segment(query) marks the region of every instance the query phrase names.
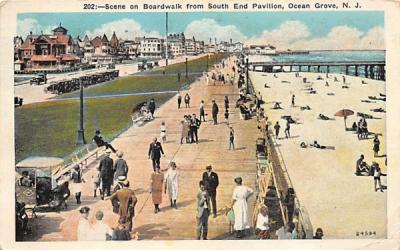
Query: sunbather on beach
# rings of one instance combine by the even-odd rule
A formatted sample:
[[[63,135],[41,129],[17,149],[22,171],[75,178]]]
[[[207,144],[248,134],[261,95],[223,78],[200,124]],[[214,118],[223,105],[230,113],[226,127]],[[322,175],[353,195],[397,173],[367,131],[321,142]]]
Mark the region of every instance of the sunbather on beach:
[[[294,124],[297,122],[289,115],[284,115],[282,116],[281,117],[281,118],[287,120],[289,123]]]
[[[305,106],[300,107],[300,108],[302,111],[305,110],[311,110],[310,106],[307,105]]]
[[[382,97],[386,97],[386,94],[379,93],[380,96]]]
[[[370,103],[377,103],[375,101],[365,100],[361,100],[361,102]]]
[[[366,119],[373,119],[375,118],[371,115],[365,113],[359,112],[357,112],[357,116],[359,116]]]
[[[346,89],[344,88],[348,89],[350,87],[346,85],[343,85],[342,88],[343,88]]]
[[[377,112],[381,112],[385,113],[386,111],[382,108],[378,108],[374,109],[370,109],[370,111]]]
[[[323,78],[319,75],[318,74],[317,80],[323,80]]]
[[[331,92],[330,93],[326,93],[328,94],[326,95],[333,96],[336,94]]]
[[[320,118],[318,119],[325,120],[330,120],[332,119],[320,113],[318,117]]]
[[[336,76],[334,78],[334,82],[338,82],[338,80]]]
[[[336,148],[333,146],[326,146],[320,145],[316,140],[311,144],[307,145],[305,142],[301,142],[300,147],[303,148],[313,147],[319,149],[330,149],[334,150]]]

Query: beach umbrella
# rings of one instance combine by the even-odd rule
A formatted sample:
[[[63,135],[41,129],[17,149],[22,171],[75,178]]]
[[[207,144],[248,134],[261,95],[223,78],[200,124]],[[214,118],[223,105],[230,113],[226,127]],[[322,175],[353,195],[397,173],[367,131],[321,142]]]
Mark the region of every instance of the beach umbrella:
[[[353,111],[349,109],[344,109],[337,111],[335,114],[335,116],[342,117],[344,118],[345,128],[345,130],[347,126],[346,125],[346,121],[347,117],[354,114],[354,111]]]

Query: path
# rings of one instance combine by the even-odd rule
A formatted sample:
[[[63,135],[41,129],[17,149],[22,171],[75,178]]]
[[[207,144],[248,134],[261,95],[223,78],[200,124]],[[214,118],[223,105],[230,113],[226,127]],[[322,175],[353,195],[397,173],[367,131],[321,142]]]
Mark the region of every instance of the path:
[[[228,229],[227,221],[222,209],[231,202],[231,197],[234,186],[234,177],[242,176],[245,185],[255,189],[255,172],[256,168],[255,143],[258,133],[254,119],[245,121],[239,119],[239,110],[234,108],[234,103],[238,96],[236,88],[230,85],[220,86],[205,86],[204,78],[191,85],[190,92],[192,108],[177,110],[176,96],[156,110],[155,120],[140,127],[132,127],[115,139],[112,143],[114,147],[125,152],[124,156],[130,168],[128,178],[138,198],[134,228],[134,232],[138,231],[141,239],[196,239],[196,220],[198,183],[207,165],[211,164],[214,170],[219,174],[220,184],[217,193],[218,218],[209,218],[209,239],[224,237]],[[155,214],[151,196],[148,192],[150,176],[152,171],[151,162],[147,157],[147,152],[149,144],[155,136],[159,137],[159,130],[161,121],[165,121],[167,126],[167,143],[163,144],[166,156],[161,159],[161,167],[165,168],[171,160],[176,162],[180,175],[179,194],[177,204],[178,210],[169,208],[169,199],[164,195],[160,213]],[[41,214],[40,227],[35,228],[38,233],[35,238],[39,240],[75,240],[77,223],[80,218],[72,197],[68,202],[69,206],[69,211]],[[211,99],[215,99],[220,108],[219,118],[220,124],[214,125],[209,121],[202,123],[199,133],[199,144],[180,144],[180,122],[184,114],[194,113],[198,114],[199,106],[201,99],[205,100],[206,113],[211,114]],[[117,216],[111,212],[111,202],[93,198],[90,177],[94,168],[98,164],[94,164],[84,176],[86,180],[83,196],[83,205],[89,205],[92,210],[90,217],[92,221],[94,214],[99,209],[104,210],[106,223],[111,226],[116,226]],[[228,151],[228,127],[223,121],[223,99],[225,95],[229,96],[231,102],[230,117],[231,125],[235,128],[237,149],[233,151]],[[253,212],[254,196],[249,201],[249,211]]]

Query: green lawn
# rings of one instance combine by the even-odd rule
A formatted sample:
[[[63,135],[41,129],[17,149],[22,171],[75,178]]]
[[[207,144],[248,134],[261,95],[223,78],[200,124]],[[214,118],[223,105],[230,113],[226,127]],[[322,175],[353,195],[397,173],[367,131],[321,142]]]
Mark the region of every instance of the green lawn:
[[[79,121],[79,101],[71,101],[61,101],[45,102],[25,105],[15,110],[15,133],[16,163],[29,156],[50,156],[65,157],[77,149],[76,144]],[[131,125],[131,121],[130,114],[132,107],[141,102],[154,98],[158,106],[171,98],[174,94],[160,94],[156,95],[134,96],[104,99],[90,99],[85,101],[85,139],[90,142],[94,134],[95,129],[99,128],[105,138],[110,139],[114,137]]]
[[[60,100],[24,105],[15,110],[15,138],[16,158],[17,162],[29,156],[51,156],[66,157],[78,149],[76,145],[79,114],[79,100]],[[89,143],[96,129],[101,129],[103,136],[107,139],[112,139],[131,125],[130,113],[134,105],[155,97],[156,104],[160,105],[172,97],[172,93],[165,93],[142,96],[129,96],[103,99],[86,99],[85,104],[85,138]],[[84,96],[93,96],[134,93],[155,91],[178,90],[183,86],[196,80],[194,75],[189,75],[189,80],[184,79],[185,63],[180,63],[150,71],[143,76],[132,76],[122,77],[108,83],[85,89]],[[188,67],[190,73],[198,73],[206,70],[206,56],[189,62]],[[213,64],[228,56],[222,52],[208,57],[210,69]],[[79,92],[64,94],[59,98],[77,97]],[[172,72],[182,72],[181,81],[178,83],[177,76]],[[167,75],[159,75],[166,69]]]
[[[145,76],[131,76],[121,77],[109,83],[84,89],[84,96],[97,96],[104,95],[121,94],[136,93],[153,91],[157,91],[178,90],[184,85],[189,82],[190,83],[195,80],[195,76],[189,76],[188,82],[183,76],[179,83],[176,75],[147,75]],[[79,92],[75,92],[62,95],[61,98],[79,97]]]

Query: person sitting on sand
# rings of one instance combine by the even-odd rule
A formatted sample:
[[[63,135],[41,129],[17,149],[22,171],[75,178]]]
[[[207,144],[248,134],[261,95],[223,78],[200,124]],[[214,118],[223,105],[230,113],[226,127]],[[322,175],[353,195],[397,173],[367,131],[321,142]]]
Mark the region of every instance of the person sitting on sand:
[[[361,83],[363,84],[367,84],[363,79]]]
[[[364,159],[364,155],[360,155],[360,157],[356,162],[356,168],[355,175],[360,176],[362,172],[365,172],[369,174],[369,170],[370,171],[368,166],[365,162]]]
[[[326,81],[325,86],[329,87],[329,85],[328,81]]]
[[[275,102],[273,109],[282,109],[281,105],[280,107],[280,102]]]
[[[334,82],[338,82],[338,80],[336,76],[334,78]]]
[[[318,74],[317,80],[323,80],[323,78],[319,75]]]
[[[353,122],[351,129],[353,131],[357,131],[357,129],[358,127],[356,122]]]
[[[266,84],[268,83],[265,83],[264,86],[264,88],[269,88],[271,87]]]
[[[330,120],[332,119],[320,113],[319,115],[319,119],[324,120]]]

